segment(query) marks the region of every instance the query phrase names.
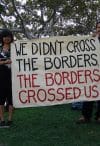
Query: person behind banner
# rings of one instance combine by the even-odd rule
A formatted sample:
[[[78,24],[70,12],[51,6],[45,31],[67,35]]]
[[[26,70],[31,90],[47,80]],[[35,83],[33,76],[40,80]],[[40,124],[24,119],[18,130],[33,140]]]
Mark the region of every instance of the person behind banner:
[[[12,96],[12,92],[11,77],[11,66],[10,51],[10,45],[13,41],[13,35],[11,31],[7,29],[3,29],[1,33],[2,48],[0,54],[0,120],[1,120],[0,124],[0,128],[9,127],[12,123],[12,115],[13,111]],[[4,115],[4,109],[5,101],[8,105],[8,120],[9,121],[5,122]]]
[[[89,123],[91,121],[93,110],[93,106],[95,102],[96,101],[92,101],[88,102],[83,102],[82,111],[82,115],[78,120],[76,123],[78,124],[85,123]],[[100,124],[100,101],[97,101],[96,104],[96,111],[95,118],[96,122]],[[96,23],[96,33],[93,34],[93,37],[97,37],[100,43],[100,21]]]

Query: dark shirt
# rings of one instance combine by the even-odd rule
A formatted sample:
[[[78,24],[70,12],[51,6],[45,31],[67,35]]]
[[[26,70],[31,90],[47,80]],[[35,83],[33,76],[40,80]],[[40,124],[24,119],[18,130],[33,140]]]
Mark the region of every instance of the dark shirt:
[[[7,67],[9,66],[5,64],[1,65],[0,66],[0,83],[1,85],[0,86],[6,86],[8,84],[11,82],[11,68]],[[7,57],[2,55],[2,53],[0,53],[0,59],[5,59],[9,57]],[[6,84],[6,85],[5,85],[5,84]]]

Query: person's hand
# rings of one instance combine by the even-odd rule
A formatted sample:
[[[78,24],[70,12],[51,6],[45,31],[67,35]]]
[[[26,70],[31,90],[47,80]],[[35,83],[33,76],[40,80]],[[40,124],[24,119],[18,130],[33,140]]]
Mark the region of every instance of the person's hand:
[[[95,31],[92,35],[92,37],[96,37],[97,35],[97,33]]]
[[[8,59],[4,61],[4,64],[11,64],[13,62],[9,59]]]

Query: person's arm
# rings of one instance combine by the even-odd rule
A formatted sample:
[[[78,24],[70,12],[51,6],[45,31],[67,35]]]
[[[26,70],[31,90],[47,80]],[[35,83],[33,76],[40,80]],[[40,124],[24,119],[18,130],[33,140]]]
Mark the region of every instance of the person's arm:
[[[4,58],[0,59],[0,65],[11,64],[11,60],[9,59]]]

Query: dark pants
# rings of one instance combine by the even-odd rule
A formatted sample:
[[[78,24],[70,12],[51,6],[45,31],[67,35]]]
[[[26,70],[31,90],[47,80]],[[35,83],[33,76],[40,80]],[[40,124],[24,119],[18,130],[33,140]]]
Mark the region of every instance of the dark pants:
[[[89,102],[83,102],[82,113],[83,116],[87,119],[91,119],[93,111],[93,107],[95,102],[93,101]],[[100,118],[100,101],[97,101],[96,104],[96,110],[95,119],[96,119]]]

